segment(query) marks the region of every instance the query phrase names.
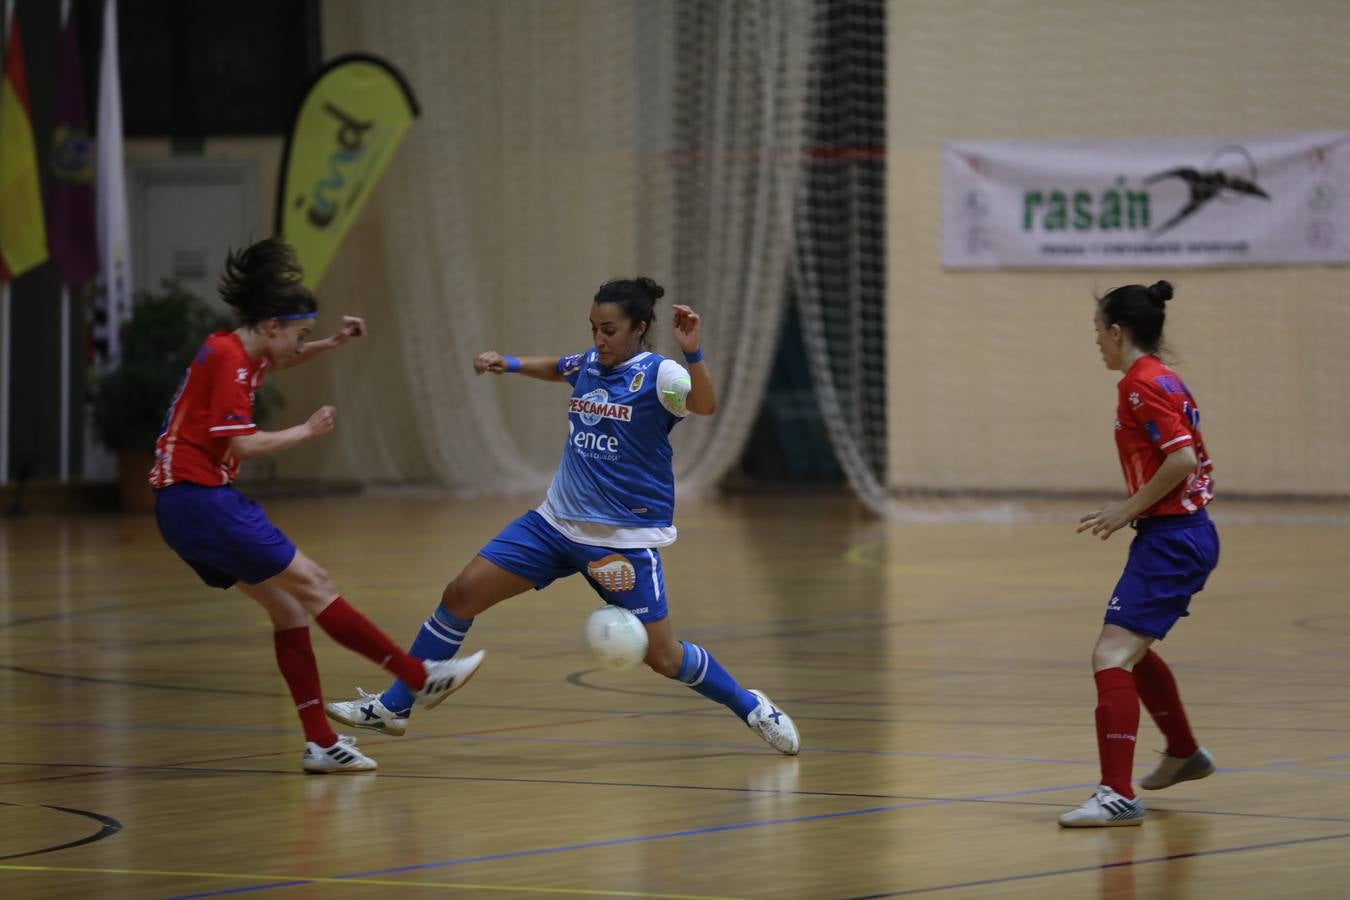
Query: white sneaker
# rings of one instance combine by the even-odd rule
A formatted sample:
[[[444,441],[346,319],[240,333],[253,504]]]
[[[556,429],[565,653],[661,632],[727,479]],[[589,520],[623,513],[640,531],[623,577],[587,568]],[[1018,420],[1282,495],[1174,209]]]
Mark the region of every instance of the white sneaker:
[[[1142,800],[1126,798],[1105,785],[1099,785],[1092,796],[1078,808],[1060,816],[1057,822],[1064,827],[1104,827],[1141,825],[1146,813]]]
[[[1140,787],[1150,790],[1157,790],[1169,787],[1179,782],[1202,779],[1214,773],[1216,766],[1213,756],[1204,747],[1199,747],[1193,754],[1186,758],[1174,757],[1164,753],[1158,767],[1140,782]]]
[[[425,660],[423,664],[427,674],[426,685],[419,691],[414,692],[414,696],[427,708],[434,708],[450,694],[462,688],[475,675],[485,656],[485,651],[480,650],[467,657],[436,661]]]
[[[760,702],[747,718],[747,725],[758,732],[766,742],[785,755],[797,755],[800,747],[799,733],[792,719],[774,704],[763,692],[751,689],[750,693],[754,694]]]
[[[355,748],[356,739],[350,736],[338,735],[338,741],[329,747],[323,748],[314,742],[306,742],[303,758],[303,768],[306,772],[320,774],[349,774],[375,771],[378,767],[378,763]]]
[[[329,718],[348,726],[373,730],[392,736],[402,736],[406,731],[408,720],[406,716],[401,716],[388,709],[380,699],[382,695],[369,693],[358,687],[359,699],[325,704],[325,713]]]

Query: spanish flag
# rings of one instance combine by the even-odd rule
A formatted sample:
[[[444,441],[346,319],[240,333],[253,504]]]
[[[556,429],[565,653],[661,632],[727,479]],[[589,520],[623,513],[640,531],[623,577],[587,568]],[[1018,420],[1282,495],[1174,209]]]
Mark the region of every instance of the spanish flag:
[[[48,253],[38,167],[28,97],[24,58],[17,19],[11,18],[3,84],[0,88],[0,284],[46,261]]]

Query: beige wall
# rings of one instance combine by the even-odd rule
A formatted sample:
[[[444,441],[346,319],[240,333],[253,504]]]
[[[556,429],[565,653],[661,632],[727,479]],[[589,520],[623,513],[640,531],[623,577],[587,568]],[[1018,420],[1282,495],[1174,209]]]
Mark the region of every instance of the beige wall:
[[[1178,289],[1166,329],[1177,366],[1199,402],[1221,492],[1350,494],[1350,360],[1350,269],[1329,267],[1154,271],[948,272],[940,268],[940,146],[943,141],[1227,136],[1344,129],[1350,121],[1350,6],[1342,0],[1081,0],[893,0],[888,9],[888,294],[890,485],[901,488],[1073,490],[1120,489],[1112,439],[1115,374],[1102,369],[1092,338],[1092,295],[1120,284],[1168,278]]]
[[[252,161],[256,167],[257,189],[255,203],[258,214],[255,234],[261,235],[271,234],[276,186],[282,154],[283,138],[279,136],[255,137],[213,137],[205,141],[199,158],[211,160]],[[171,142],[166,138],[128,138],[125,143],[124,155],[127,163],[144,160],[164,160],[174,158]]]
[[[523,355],[572,353],[589,346],[588,307],[597,284],[607,276],[633,274],[641,238],[636,223],[632,84],[609,76],[622,62],[632,28],[622,4],[606,3],[579,7],[489,2],[369,4],[358,0],[326,0],[323,19],[324,58],[359,51],[380,55],[405,74],[422,110],[320,287],[324,308],[367,315],[373,338],[345,355],[364,375],[321,364],[287,374],[286,395],[298,406],[331,400],[347,411],[340,455],[315,443],[278,459],[281,474],[421,482],[443,480],[428,457],[451,452],[443,431],[473,427],[473,412],[458,391],[496,392],[493,402],[512,442],[552,468],[567,429],[552,394],[523,379],[474,379],[471,355],[490,348]],[[425,287],[414,293],[395,287],[412,281]],[[541,416],[539,402],[554,404]],[[413,266],[426,277],[409,278]]]

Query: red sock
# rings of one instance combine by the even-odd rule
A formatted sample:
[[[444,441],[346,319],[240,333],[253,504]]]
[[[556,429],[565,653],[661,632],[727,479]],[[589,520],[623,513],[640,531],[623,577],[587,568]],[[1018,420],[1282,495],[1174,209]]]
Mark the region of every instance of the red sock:
[[[425,686],[426,676],[422,662],[405,652],[363,615],[339,596],[315,618],[316,623],[339,644],[371,660],[398,678],[414,692]]]
[[[1134,668],[1135,681],[1140,699],[1167,740],[1167,752],[1170,756],[1187,758],[1197,751],[1198,745],[1193,735],[1170,668],[1154,651],[1149,650],[1145,656]]]
[[[323,747],[330,747],[338,740],[324,713],[319,674],[307,627],[298,627],[274,632],[274,645],[278,666],[288,686],[302,724],[306,739]]]
[[[1131,786],[1131,778],[1139,719],[1139,699],[1133,674],[1122,668],[1111,668],[1097,672],[1094,676],[1098,690],[1098,703],[1095,712],[1102,776],[1100,782],[1128,799],[1133,799],[1135,795]]]

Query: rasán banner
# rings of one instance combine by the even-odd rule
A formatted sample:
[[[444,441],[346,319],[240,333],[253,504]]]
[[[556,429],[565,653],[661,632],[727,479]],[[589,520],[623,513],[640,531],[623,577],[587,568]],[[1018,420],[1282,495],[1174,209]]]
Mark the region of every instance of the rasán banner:
[[[1185,267],[1350,262],[1350,132],[1239,139],[1135,140],[1064,142],[956,142],[943,145],[943,265],[950,268]]]
[[[331,60],[315,77],[302,100],[284,152],[278,188],[275,230],[279,236],[294,246],[305,273],[304,284],[316,289],[335,253],[418,112],[416,101],[402,76],[386,62],[370,55],[352,54]]]

